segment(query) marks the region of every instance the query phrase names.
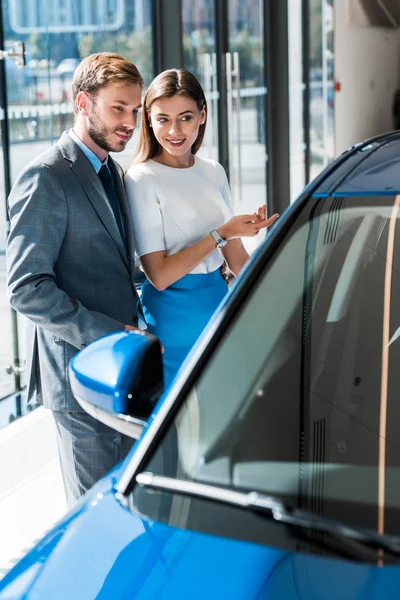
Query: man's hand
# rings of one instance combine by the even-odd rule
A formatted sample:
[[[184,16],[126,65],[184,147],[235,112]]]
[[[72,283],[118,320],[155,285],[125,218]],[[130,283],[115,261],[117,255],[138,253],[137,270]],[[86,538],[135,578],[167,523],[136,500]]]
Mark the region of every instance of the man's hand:
[[[221,275],[228,285],[233,282],[234,276],[232,272],[230,271],[226,261],[224,261],[220,268]]]
[[[129,330],[136,331],[138,333],[147,333],[145,331],[131,325],[126,324],[124,329],[128,331]]]

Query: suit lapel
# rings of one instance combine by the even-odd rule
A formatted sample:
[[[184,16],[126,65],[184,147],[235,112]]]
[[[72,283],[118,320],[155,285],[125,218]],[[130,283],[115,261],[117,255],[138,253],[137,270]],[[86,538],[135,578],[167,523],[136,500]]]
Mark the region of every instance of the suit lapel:
[[[59,144],[60,148],[64,155],[71,163],[70,167],[78,178],[88,198],[101,221],[116,245],[126,265],[129,267],[128,257],[113,213],[101,182],[98,176],[90,162],[74,141],[70,138],[68,134],[64,133],[60,140]],[[123,185],[118,174],[117,181],[119,186]],[[118,194],[120,192],[118,186]]]

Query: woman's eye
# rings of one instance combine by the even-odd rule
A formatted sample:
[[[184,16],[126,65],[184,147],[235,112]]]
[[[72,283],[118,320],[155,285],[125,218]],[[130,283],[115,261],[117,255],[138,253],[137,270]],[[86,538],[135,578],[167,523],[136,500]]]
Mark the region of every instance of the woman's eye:
[[[168,120],[164,118],[163,118],[159,118],[158,121],[160,123],[164,123]]]
[[[123,107],[117,106],[113,107],[118,111],[121,112],[123,111]]]
[[[182,121],[190,121],[192,117],[189,115],[185,116],[182,118]]]

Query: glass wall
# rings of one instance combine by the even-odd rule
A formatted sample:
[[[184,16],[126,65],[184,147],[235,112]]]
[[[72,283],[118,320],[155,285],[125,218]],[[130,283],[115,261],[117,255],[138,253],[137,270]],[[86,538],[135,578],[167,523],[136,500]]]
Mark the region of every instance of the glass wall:
[[[243,3],[238,0],[229,0],[227,4],[226,22],[218,24],[219,35],[226,34],[227,44],[223,49],[224,91],[226,101],[225,122],[219,125],[228,135],[229,157],[228,173],[235,211],[239,213],[252,212],[267,201],[266,172],[267,162],[265,104],[266,91],[264,60],[264,2],[260,0],[253,0]],[[217,59],[216,55],[215,0],[182,0],[182,20],[184,36],[184,67],[196,74],[205,90],[209,107],[209,115],[205,143],[201,153],[218,161],[218,103],[221,91],[218,87]],[[261,234],[257,240],[243,240],[250,250],[261,241]]]
[[[82,58],[94,52],[103,51],[119,52],[137,64],[146,82],[153,78],[153,67],[150,0],[65,0],[61,3],[54,0],[39,0],[40,7],[27,11],[25,0],[4,0],[3,5],[7,18],[5,25],[6,45],[11,46],[15,40],[23,40],[26,45],[27,66],[20,71],[11,61],[7,61],[11,75],[8,79],[8,97],[10,109],[11,165],[13,179],[30,159],[59,138],[61,132],[70,126],[73,121],[73,113],[71,101],[71,81],[75,68]]]
[[[310,49],[309,66],[310,88],[310,141],[311,163],[311,179],[317,175],[335,156],[333,123],[334,117],[334,72],[333,21],[333,0],[310,0],[309,5],[310,33],[309,39]]]
[[[304,2],[300,0],[288,0],[289,62],[290,126],[290,161],[291,183],[291,203],[297,198],[306,183],[314,178],[335,156],[334,133],[334,72],[333,21],[333,0],[308,0],[307,15],[307,22],[304,26],[303,14]]]
[[[150,81],[154,74],[153,61],[151,15],[151,0],[38,0],[34,3],[23,0],[2,0],[4,22],[5,48],[10,50],[16,41],[24,41],[26,49],[26,67],[21,69],[10,59],[6,59],[6,66],[10,144],[10,168],[12,182],[28,162],[56,141],[63,131],[73,125],[73,111],[71,99],[71,83],[74,70],[81,59],[94,52],[103,51],[119,52],[137,64],[146,82]],[[6,365],[13,365],[13,332],[12,321],[5,295],[5,258],[6,219],[3,159],[0,168],[0,194],[4,202],[0,220],[0,312],[2,339],[0,354],[0,400],[15,390],[15,375],[6,372]],[[129,147],[118,156],[118,161],[124,168],[128,167],[132,159],[137,138],[137,132]],[[0,401],[0,428],[14,411],[14,404]],[[24,361],[24,325],[19,319],[18,324],[19,353],[22,365]]]
[[[216,50],[216,35],[214,15],[214,0],[205,0],[201,3],[197,0],[182,0],[183,53],[184,67],[193,73],[199,80],[205,92],[208,108],[207,127],[203,143],[199,155],[218,160],[218,115],[217,104],[219,96],[217,81]]]
[[[264,3],[260,0],[252,0],[245,3],[239,0],[229,2],[229,55],[227,59],[227,77],[232,99],[229,115],[231,157],[230,164],[230,178],[234,201],[240,212],[251,212],[267,201],[266,174],[267,155],[266,142],[265,103],[266,90],[264,56]]]
[[[293,202],[304,188],[306,181],[305,151],[304,108],[303,57],[302,0],[289,0],[288,5],[289,71],[289,114],[290,136],[290,201]]]

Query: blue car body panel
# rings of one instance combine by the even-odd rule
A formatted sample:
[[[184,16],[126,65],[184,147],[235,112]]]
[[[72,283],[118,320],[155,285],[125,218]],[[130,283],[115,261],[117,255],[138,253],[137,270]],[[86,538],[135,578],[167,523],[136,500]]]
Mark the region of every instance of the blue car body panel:
[[[143,518],[122,507],[111,490],[111,479],[107,478],[100,487],[92,490],[84,505],[54,529],[19,565],[0,585],[0,599],[27,598],[31,600],[99,600],[202,599],[206,598],[260,600],[294,599],[339,600],[398,599],[400,584],[400,569],[395,567],[382,568],[278,550],[260,545],[178,529]]]
[[[90,401],[96,395],[97,405],[105,410],[122,413],[126,412],[127,397],[132,377],[131,371],[135,361],[139,362],[151,342],[149,337],[141,335],[134,335],[130,332],[121,331],[105,336],[97,341],[95,353],[86,347],[72,359],[70,364],[71,382],[75,396]],[[112,359],[110,360],[110,348],[112,348]],[[86,385],[89,385],[90,393],[88,394]]]

